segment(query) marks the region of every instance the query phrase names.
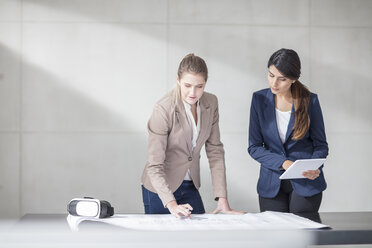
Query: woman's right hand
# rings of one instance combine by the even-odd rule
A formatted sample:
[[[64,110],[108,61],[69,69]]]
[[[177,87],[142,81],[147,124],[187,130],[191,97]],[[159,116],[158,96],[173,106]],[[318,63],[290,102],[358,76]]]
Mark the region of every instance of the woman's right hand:
[[[183,217],[187,217],[190,218],[191,211],[193,210],[193,209],[190,204],[184,204],[178,205],[176,201],[174,200],[172,201],[170,201],[166,206],[172,215],[173,215],[180,219]]]
[[[285,160],[283,164],[282,163],[282,167],[285,171],[286,170],[295,162],[289,160]]]

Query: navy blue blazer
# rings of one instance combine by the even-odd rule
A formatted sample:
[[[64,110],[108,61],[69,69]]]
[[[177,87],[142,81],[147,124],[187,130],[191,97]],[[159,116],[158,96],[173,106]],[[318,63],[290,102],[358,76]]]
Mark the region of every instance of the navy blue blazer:
[[[284,144],[282,142],[279,135],[276,119],[275,99],[270,89],[264,89],[253,93],[250,115],[249,136],[249,146],[248,151],[252,158],[260,163],[260,174],[257,186],[257,190],[259,195],[266,198],[273,198],[278,194],[280,187],[280,181],[279,177],[284,171],[279,169],[285,160],[289,160],[294,161],[298,159],[326,158],[328,154],[328,150],[322,113],[317,95],[312,93],[308,110],[309,111],[310,125],[309,130],[301,140],[292,140],[293,126],[295,121],[294,110],[292,106],[292,114],[290,119]],[[322,170],[322,165],[320,176],[314,180],[304,179],[290,179],[293,188],[296,193],[302,196],[312,196],[321,192],[326,189],[326,184]]]

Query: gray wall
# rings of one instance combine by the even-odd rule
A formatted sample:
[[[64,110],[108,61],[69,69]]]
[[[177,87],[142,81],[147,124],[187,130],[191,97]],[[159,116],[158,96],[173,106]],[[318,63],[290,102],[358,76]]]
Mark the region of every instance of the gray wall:
[[[267,58],[276,50],[283,47],[295,49],[300,55],[303,65],[302,81],[314,92],[318,93],[323,111],[330,150],[330,154],[324,169],[328,184],[320,211],[372,211],[372,168],[370,151],[372,136],[371,94],[372,90],[372,0],[315,0],[311,1],[283,0],[204,0],[200,1],[178,0],[0,0],[0,200],[0,218],[18,217],[26,213],[64,213],[68,201],[74,197],[93,196],[111,201],[118,213],[143,213],[140,185],[140,176],[146,160],[146,123],[155,102],[175,84],[176,70],[179,62],[186,53],[193,52],[205,58],[211,72],[206,90],[218,95],[220,104],[220,126],[226,153],[228,188],[231,207],[247,211],[258,211],[256,188],[259,165],[247,155],[247,134],[250,103],[253,91],[267,87]],[[214,210],[208,164],[204,152],[202,158],[202,194],[207,211]]]

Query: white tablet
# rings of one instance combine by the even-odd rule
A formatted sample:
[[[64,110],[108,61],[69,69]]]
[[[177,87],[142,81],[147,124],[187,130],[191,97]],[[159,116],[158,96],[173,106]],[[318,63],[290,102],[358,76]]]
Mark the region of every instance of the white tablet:
[[[327,159],[301,159],[296,161],[278,178],[283,179],[290,179],[305,178],[302,174],[302,172],[309,170],[314,170],[318,169],[321,165],[323,165],[326,160]]]

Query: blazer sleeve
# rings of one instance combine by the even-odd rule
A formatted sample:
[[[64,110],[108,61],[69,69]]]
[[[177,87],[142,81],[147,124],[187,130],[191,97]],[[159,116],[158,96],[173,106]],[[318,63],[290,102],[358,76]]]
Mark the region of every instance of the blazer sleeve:
[[[213,120],[210,134],[205,144],[205,148],[206,152],[209,162],[211,173],[212,179],[212,183],[214,198],[225,197],[223,198],[227,198],[226,179],[224,151],[223,144],[220,139],[219,120],[218,102],[216,97],[215,99],[216,103],[216,107],[213,111]]]
[[[169,116],[164,109],[160,105],[156,105],[150,118],[148,122],[148,131],[149,135],[148,140],[148,163],[147,172],[150,179],[152,185],[161,199],[164,206],[171,201],[176,199],[175,198],[166,180],[164,166],[165,156],[169,131],[170,127],[169,122]]]
[[[311,105],[312,103],[310,114],[310,122],[309,133],[313,143],[313,153],[312,158],[326,158],[329,150],[327,140],[326,142],[326,137],[324,124],[323,117],[320,105],[318,98],[316,94],[314,94],[314,96],[311,100]]]
[[[256,105],[256,99],[255,94],[253,94],[250,112],[249,136],[249,143],[248,152],[252,158],[259,162],[263,167],[276,171],[279,171],[283,163],[287,158],[282,154],[275,153],[266,148],[263,137],[258,112]]]

